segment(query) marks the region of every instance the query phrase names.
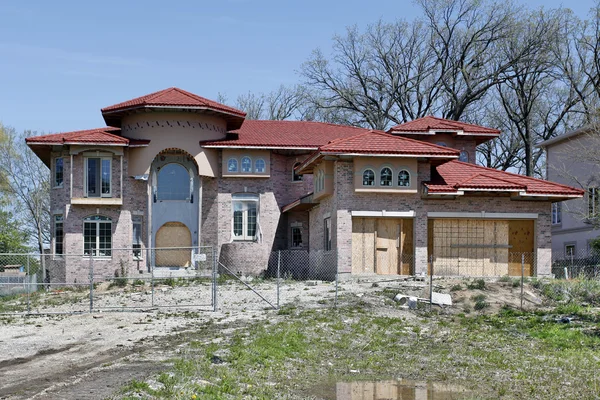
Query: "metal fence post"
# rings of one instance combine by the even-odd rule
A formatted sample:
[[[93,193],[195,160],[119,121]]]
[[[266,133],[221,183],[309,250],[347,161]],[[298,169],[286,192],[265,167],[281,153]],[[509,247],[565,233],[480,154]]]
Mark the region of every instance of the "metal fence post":
[[[278,254],[277,273],[277,287],[276,285],[277,293],[277,309],[281,308],[280,307],[280,274],[281,254],[281,250],[278,250]]]
[[[430,310],[431,312],[433,301],[432,303],[433,297],[433,278],[434,270],[433,259],[433,255],[430,255],[430,297]]]
[[[155,270],[154,265],[154,261],[152,261],[149,266],[151,269],[151,307],[155,307],[154,291],[155,293],[155,274],[154,276]],[[153,256],[154,256],[153,260],[154,260],[156,256],[156,252],[154,252]]]
[[[217,252],[215,248],[213,246],[213,272],[212,276],[213,280],[213,312],[217,312],[218,308],[218,296],[217,292],[218,288],[217,275],[218,275],[217,268]]]
[[[339,265],[337,255],[337,250],[336,252],[335,261],[336,265],[335,282],[335,291],[334,304],[334,308],[337,308],[338,295],[339,279]]]
[[[523,252],[521,259],[521,290],[520,299],[521,311],[523,311],[523,304],[524,284],[524,261],[525,255]]]
[[[29,253],[26,257],[27,261],[27,278],[26,282],[28,282],[27,285],[27,311],[28,315],[31,312],[30,307],[30,291],[31,285],[30,264],[30,256]],[[37,284],[37,279],[36,280],[36,286]],[[36,277],[37,278],[37,274]]]
[[[92,313],[93,311],[93,295],[94,275],[93,254],[90,254],[90,265],[89,270],[90,290],[90,305],[89,312]]]

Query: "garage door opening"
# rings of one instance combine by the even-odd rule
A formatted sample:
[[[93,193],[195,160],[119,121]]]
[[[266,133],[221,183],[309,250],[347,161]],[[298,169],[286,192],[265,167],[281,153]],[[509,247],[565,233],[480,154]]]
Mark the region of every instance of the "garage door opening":
[[[413,219],[385,218],[367,218],[353,217],[352,222],[352,274],[358,274],[373,273],[385,275],[414,275]]]

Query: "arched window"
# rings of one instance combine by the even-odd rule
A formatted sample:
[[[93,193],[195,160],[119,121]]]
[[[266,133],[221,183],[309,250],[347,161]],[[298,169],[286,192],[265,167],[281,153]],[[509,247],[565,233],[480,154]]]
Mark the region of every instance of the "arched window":
[[[301,164],[300,162],[296,162],[293,166],[292,171],[292,181],[295,182],[301,181],[303,180],[303,176],[298,174],[296,170],[297,167]]]
[[[444,142],[436,142],[435,144],[439,146],[446,147],[448,147],[448,145]]]
[[[368,169],[363,172],[363,183],[362,181],[363,186],[374,186],[375,176],[374,170]]]
[[[469,155],[467,151],[463,150],[460,153],[459,157],[459,161],[465,162],[469,162]]]
[[[398,186],[403,187],[410,187],[410,176],[409,172],[405,170],[401,170],[398,175]]]
[[[228,164],[227,171],[230,172],[238,172],[238,160],[233,158],[228,160]]]
[[[181,164],[175,163],[169,163],[158,170],[158,177],[157,200],[190,200],[190,173]]]
[[[255,162],[255,172],[260,173],[264,173],[266,169],[266,165],[264,160],[262,159],[257,159]]]
[[[392,186],[393,174],[391,169],[387,167],[385,167],[381,169],[380,176],[380,186]]]
[[[99,215],[95,215],[84,218],[84,255],[95,257],[110,257],[112,254],[112,222],[110,218]]]
[[[250,158],[246,156],[241,159],[241,172],[252,172],[252,162]]]

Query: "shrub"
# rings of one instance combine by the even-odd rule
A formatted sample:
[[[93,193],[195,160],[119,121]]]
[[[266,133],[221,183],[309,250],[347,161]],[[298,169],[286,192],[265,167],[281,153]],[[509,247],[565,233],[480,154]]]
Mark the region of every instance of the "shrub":
[[[463,289],[463,288],[461,284],[457,284],[453,285],[450,289],[450,291],[459,291]]]
[[[477,279],[477,280],[467,284],[467,288],[473,290],[485,290],[486,285],[485,280],[481,279]]]
[[[498,282],[510,282],[511,280],[510,276],[506,275],[503,276],[498,279]]]
[[[475,303],[474,308],[476,310],[481,310],[490,306],[489,305],[485,300],[480,300]]]

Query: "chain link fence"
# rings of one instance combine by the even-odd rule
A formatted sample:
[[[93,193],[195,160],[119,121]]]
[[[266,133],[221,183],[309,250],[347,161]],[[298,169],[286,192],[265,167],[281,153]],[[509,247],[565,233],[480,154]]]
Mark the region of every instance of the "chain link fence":
[[[552,268],[552,273],[556,278],[567,279],[582,277],[593,279],[600,277],[600,253],[590,250],[588,251],[572,251],[561,253],[553,253]]]
[[[442,257],[430,256],[428,272],[436,276],[459,277],[488,277],[515,276],[535,276],[537,271],[537,266],[535,253],[529,252],[502,252],[498,251],[492,255],[479,253],[475,249],[471,254],[452,257]]]

